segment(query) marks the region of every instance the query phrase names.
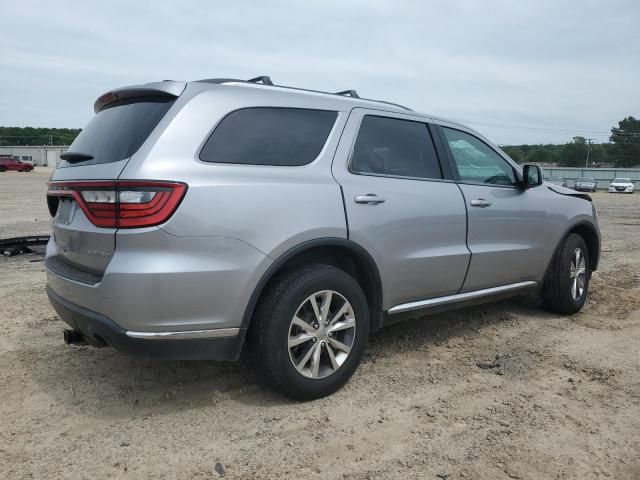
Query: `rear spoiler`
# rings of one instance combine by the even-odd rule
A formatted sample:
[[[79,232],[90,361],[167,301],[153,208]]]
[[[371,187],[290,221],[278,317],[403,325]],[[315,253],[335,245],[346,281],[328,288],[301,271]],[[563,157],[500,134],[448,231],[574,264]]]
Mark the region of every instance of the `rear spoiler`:
[[[179,81],[166,80],[161,82],[155,82],[139,85],[124,87],[109,91],[99,97],[94,104],[94,112],[98,113],[114,101],[130,98],[145,97],[177,97],[185,90],[187,82]]]

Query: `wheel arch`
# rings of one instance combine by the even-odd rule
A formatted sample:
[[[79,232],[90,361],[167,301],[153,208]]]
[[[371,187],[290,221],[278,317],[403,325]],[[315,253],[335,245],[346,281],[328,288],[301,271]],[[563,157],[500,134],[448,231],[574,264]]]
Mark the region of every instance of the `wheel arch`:
[[[570,225],[562,235],[549,261],[545,272],[549,273],[552,263],[563,243],[570,234],[575,233],[581,236],[586,243],[589,255],[590,271],[592,272],[596,270],[598,266],[600,254],[600,236],[597,229],[591,221],[582,220]]]
[[[590,271],[594,271],[597,270],[600,254],[600,237],[595,227],[590,222],[582,221],[574,225],[567,231],[563,237],[563,241],[570,233],[575,233],[581,236],[586,243],[589,255],[589,263]]]
[[[322,238],[304,242],[292,248],[276,259],[262,276],[251,295],[242,319],[242,328],[249,328],[251,323],[255,308],[262,297],[277,280],[280,275],[294,267],[308,263],[319,263],[331,265],[341,269],[353,277],[363,290],[369,307],[371,332],[377,330],[382,327],[382,285],[379,270],[374,260],[367,250],[358,244],[350,240],[339,238]]]

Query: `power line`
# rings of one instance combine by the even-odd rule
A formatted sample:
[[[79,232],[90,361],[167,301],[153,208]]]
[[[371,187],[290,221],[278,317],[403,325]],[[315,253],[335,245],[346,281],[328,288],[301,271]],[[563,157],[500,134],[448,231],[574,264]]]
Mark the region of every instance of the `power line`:
[[[462,122],[477,125],[490,126],[511,129],[519,129],[540,132],[565,133],[578,134],[587,134],[599,136],[612,136],[612,131],[596,131],[576,129],[554,128],[539,127],[535,126],[513,125],[509,125],[497,123],[473,121],[469,120],[462,120]],[[615,135],[630,136],[640,136],[640,132],[620,132]]]

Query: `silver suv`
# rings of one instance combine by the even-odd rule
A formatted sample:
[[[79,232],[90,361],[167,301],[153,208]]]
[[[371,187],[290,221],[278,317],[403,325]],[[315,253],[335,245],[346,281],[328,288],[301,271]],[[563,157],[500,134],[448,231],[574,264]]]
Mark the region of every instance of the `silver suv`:
[[[66,343],[84,343],[155,358],[237,360],[244,347],[270,384],[296,399],[314,398],[330,394],[346,383],[359,364],[370,332],[400,320],[518,294],[539,293],[546,308],[568,315],[579,311],[585,302],[591,273],[598,266],[600,239],[596,213],[587,195],[543,181],[539,166],[520,167],[491,142],[465,126],[390,103],[359,98],[355,91],[328,93],[273,85],[267,76],[249,80],[215,79],[190,82],[166,81],[116,89],[97,98],[94,117],[70,147],[50,179],[47,201],[54,223],[46,257],[49,298],[57,313],[71,328],[65,331]]]

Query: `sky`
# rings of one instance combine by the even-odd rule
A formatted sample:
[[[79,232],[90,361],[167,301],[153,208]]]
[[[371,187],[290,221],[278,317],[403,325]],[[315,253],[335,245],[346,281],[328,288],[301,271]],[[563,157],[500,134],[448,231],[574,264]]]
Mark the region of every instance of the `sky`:
[[[82,128],[91,117],[94,99],[111,88],[165,79],[188,80],[219,77],[247,78],[268,74],[276,84],[330,91],[356,89],[361,96],[401,103],[413,109],[466,123],[499,144],[565,143],[576,135],[593,138],[595,142],[607,141],[609,129],[626,116],[640,117],[640,3],[636,0],[568,1],[434,0],[210,1],[44,1],[2,0],[0,38],[0,126],[21,126]]]

